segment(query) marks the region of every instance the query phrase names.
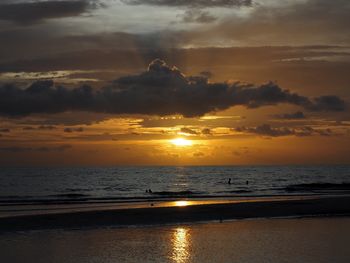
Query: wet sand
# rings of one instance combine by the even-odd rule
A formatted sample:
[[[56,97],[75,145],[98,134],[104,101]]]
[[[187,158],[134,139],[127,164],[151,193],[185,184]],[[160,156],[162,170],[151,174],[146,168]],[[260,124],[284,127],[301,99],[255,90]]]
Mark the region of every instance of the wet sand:
[[[95,228],[97,227],[116,226],[139,225],[152,225],[182,223],[210,221],[222,221],[234,219],[263,218],[301,216],[329,216],[350,215],[350,196],[339,196],[337,197],[327,197],[307,198],[288,200],[254,200],[242,202],[218,203],[217,204],[209,203],[190,205],[182,201],[176,206],[163,207],[151,206],[145,208],[93,210],[87,211],[72,211],[64,213],[17,216],[0,218],[0,232],[28,230],[49,229]]]
[[[350,218],[338,218],[277,219],[265,219],[243,220],[219,223],[197,223],[162,226],[107,228],[97,228],[81,230],[44,230],[7,233],[0,235],[1,262],[22,263],[93,263],[97,262],[112,263],[171,263],[227,263],[231,262],[250,263],[293,263],[297,262],[314,263],[348,263],[350,258],[350,252],[348,248],[350,241]]]

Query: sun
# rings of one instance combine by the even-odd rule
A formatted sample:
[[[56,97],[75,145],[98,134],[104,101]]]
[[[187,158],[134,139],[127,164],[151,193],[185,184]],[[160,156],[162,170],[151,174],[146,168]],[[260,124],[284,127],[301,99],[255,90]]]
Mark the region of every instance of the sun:
[[[169,141],[171,142],[171,143],[176,146],[183,147],[190,146],[192,145],[192,141],[190,140],[188,140],[184,138],[176,138]]]

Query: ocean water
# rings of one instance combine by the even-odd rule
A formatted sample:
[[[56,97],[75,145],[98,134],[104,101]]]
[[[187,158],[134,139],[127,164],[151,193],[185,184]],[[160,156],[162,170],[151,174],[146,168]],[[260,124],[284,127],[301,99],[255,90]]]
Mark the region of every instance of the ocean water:
[[[312,219],[280,219],[258,220],[244,220],[231,222],[164,226],[148,227],[114,228],[60,231],[56,230],[37,231],[17,233],[7,233],[0,236],[1,262],[12,263],[94,263],[98,262],[111,263],[119,262],[132,263],[224,263],[232,262],[249,263],[293,263],[297,262],[314,263],[348,263],[350,256],[349,244],[350,240],[350,218],[314,218]]]
[[[136,200],[180,198],[195,198],[259,196],[343,193],[350,190],[350,166],[224,166],[220,167],[199,166],[195,167],[138,167],[82,168],[0,168],[0,204],[18,203],[53,202],[63,201],[68,202],[79,202],[131,200]],[[232,184],[227,184],[230,177]],[[146,192],[149,188],[153,193]]]

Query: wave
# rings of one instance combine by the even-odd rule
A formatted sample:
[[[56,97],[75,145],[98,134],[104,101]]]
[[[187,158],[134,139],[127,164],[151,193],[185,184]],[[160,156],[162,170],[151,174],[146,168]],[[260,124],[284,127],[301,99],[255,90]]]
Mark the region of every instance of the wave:
[[[219,194],[240,194],[251,193],[256,192],[252,190],[242,189],[237,189],[239,190],[234,190],[222,191],[216,192]]]
[[[300,184],[290,185],[286,187],[285,186],[285,190],[288,192],[301,191],[350,191],[350,183],[342,183],[338,184],[332,183],[311,183],[309,184]]]
[[[196,194],[200,194],[190,191],[158,191],[160,192],[155,192],[149,193],[153,195],[154,195],[170,197],[189,196],[195,195]]]
[[[51,195],[48,197],[56,197],[60,198],[58,197],[65,198],[78,198],[89,197],[89,195],[76,193],[66,193],[68,194],[63,194]]]

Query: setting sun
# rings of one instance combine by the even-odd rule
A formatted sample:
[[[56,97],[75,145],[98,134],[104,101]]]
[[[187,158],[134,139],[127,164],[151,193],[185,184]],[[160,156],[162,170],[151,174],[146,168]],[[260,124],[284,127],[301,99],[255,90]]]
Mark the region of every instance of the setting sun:
[[[173,145],[181,147],[190,146],[192,145],[192,141],[190,140],[189,140],[182,138],[177,138],[175,139],[174,139],[170,141]]]

